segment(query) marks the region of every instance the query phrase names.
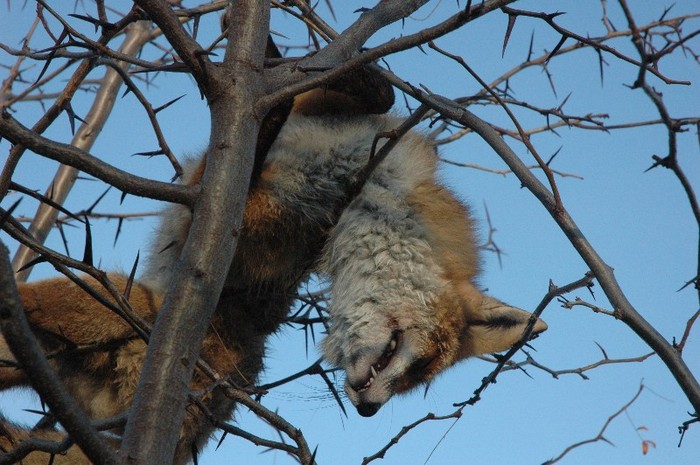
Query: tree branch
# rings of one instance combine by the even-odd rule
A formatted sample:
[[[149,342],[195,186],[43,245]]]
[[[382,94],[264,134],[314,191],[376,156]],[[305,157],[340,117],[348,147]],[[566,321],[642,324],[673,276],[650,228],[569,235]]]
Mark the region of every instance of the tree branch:
[[[136,4],[143,9],[158,26],[178,54],[179,57],[188,68],[197,82],[204,95],[211,97],[209,83],[209,72],[213,66],[207,57],[207,52],[185,31],[179,18],[172,10],[168,2],[160,0],[135,0]]]
[[[552,465],[557,462],[558,462],[566,455],[573,450],[579,447],[601,441],[612,444],[604,435],[607,429],[613,420],[628,409],[638,398],[641,394],[645,387],[642,383],[635,395],[623,406],[606,420],[597,435],[593,438],[578,442],[569,446],[556,457],[543,463],[543,465]]]
[[[225,59],[237,65],[209,70],[207,88],[217,96],[210,101],[212,116],[212,129],[201,193],[194,205],[192,225],[153,330],[147,354],[120,452],[121,461],[131,465],[171,463],[183,418],[189,383],[198,357],[201,342],[218,301],[226,276],[222,271],[229,269],[235,249],[254,159],[256,142],[261,120],[254,112],[255,103],[262,93],[262,74],[269,19],[269,2],[236,1],[231,4],[233,21],[229,27],[229,40],[236,45],[230,48]]]
[[[35,131],[25,127],[5,112],[0,115],[0,135],[15,144],[21,145],[48,158],[70,166],[104,181],[123,191],[134,195],[189,205],[193,204],[198,191],[197,187],[177,185],[152,180],[133,175],[118,169],[94,156],[74,146],[52,141],[39,135]]]

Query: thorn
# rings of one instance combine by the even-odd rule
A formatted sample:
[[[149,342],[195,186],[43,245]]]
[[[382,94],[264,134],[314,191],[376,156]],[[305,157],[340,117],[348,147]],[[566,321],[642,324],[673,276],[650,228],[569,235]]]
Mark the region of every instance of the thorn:
[[[140,250],[136,257],[130,273],[125,286],[124,295],[128,300],[130,294],[133,284],[140,256]]]
[[[4,226],[5,222],[9,219],[14,211],[20,203],[22,200],[22,198],[19,198],[18,200],[13,203],[7,211],[3,211],[1,216],[0,214],[0,230]]]
[[[77,19],[82,20],[94,25],[95,32],[98,32],[99,27],[108,28],[113,28],[114,24],[108,22],[104,22],[96,18],[94,18],[88,15],[68,14],[68,16],[73,17]]]
[[[117,227],[113,243],[113,248],[115,247],[121,232],[123,224],[124,218],[119,218],[118,221]]]
[[[157,113],[167,108],[185,96],[187,94],[183,94],[178,97],[166,103],[161,106],[154,109],[154,113]]]
[[[49,56],[44,65],[37,78],[34,83],[35,85],[40,81],[50,65],[57,51],[64,39],[68,36],[68,32],[66,28],[64,28],[59,36],[56,40],[55,45],[51,51],[50,50]]]
[[[109,186],[96,200],[93,204],[89,207],[85,211],[86,214],[90,214],[92,213],[94,209],[105,196],[108,193],[111,188],[111,186]]]
[[[346,410],[338,392],[335,386],[330,379],[325,371],[321,371],[319,374],[326,383],[330,390],[334,398],[338,404],[345,417],[348,417]]]
[[[86,232],[85,246],[83,258],[82,262],[89,266],[93,266],[92,236],[91,231],[89,220],[87,215],[88,214],[84,215]]]
[[[549,167],[551,163],[554,159],[560,152],[562,150],[563,146],[560,146],[554,153],[546,162],[545,164]]]
[[[158,150],[142,152],[135,153],[131,156],[140,156],[151,157],[165,154],[165,153],[162,149],[158,149]]]
[[[215,450],[219,450],[218,449],[221,445],[226,437],[227,437],[228,433],[227,431],[224,431],[215,448]]]
[[[568,38],[566,36],[562,36],[562,37],[558,43],[552,51],[550,52],[545,61],[545,63],[548,63],[552,57],[556,55],[556,54],[561,48]]]
[[[514,26],[517,19],[517,15],[509,14],[508,17],[508,23],[506,31],[504,36],[504,40],[502,50],[502,58],[505,54],[506,48],[508,43]]]
[[[45,196],[35,191],[25,188],[25,187],[14,182],[10,182],[10,189],[11,189],[36,199],[43,203],[45,203],[54,208],[58,210],[75,220],[82,222],[82,220],[74,214],[61,205],[55,202],[51,198],[52,194],[53,184],[49,187],[49,196]]]
[[[605,360],[609,360],[608,354],[606,352],[602,346],[598,343],[594,341],[594,342],[598,347],[601,351],[603,355]]]
[[[47,262],[48,260],[45,256],[41,255],[27,263],[19,269],[18,268],[17,273],[19,273],[36,265],[40,263]]]

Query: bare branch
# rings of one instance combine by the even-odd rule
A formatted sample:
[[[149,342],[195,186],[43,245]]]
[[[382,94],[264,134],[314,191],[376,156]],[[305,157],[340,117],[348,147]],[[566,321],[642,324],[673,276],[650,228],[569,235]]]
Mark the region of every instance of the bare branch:
[[[607,419],[598,433],[595,437],[575,443],[566,448],[563,452],[556,457],[543,463],[543,465],[551,465],[559,461],[570,452],[575,449],[585,445],[601,441],[612,444],[604,435],[608,427],[616,417],[623,413],[638,399],[645,387],[642,383],[637,392],[630,401],[629,401]]]
[[[21,145],[54,160],[96,177],[112,185],[125,192],[135,195],[185,204],[192,204],[194,197],[198,191],[197,187],[177,185],[147,179],[124,172],[73,146],[52,141],[40,136],[34,131],[23,126],[8,114],[4,112],[0,117],[0,134],[15,144]]]
[[[142,8],[159,27],[168,40],[197,81],[202,92],[209,98],[213,97],[209,76],[213,66],[207,57],[207,53],[183,28],[180,20],[172,10],[168,3],[160,0],[137,0],[135,3]]]
[[[649,64],[635,60],[629,57],[613,48],[603,44],[597,43],[593,40],[570,31],[558,25],[554,20],[557,14],[538,13],[529,11],[513,9],[509,7],[504,7],[503,11],[509,14],[533,17],[538,18],[544,21],[556,31],[561,34],[563,38],[571,38],[580,43],[592,46],[598,50],[604,51],[611,54],[620,60],[628,62],[655,75],[667,84],[675,84],[690,85],[689,81],[681,81],[672,79],[665,76]]]
[[[81,62],[78,68],[64,88],[61,94],[54,103],[34,125],[31,129],[38,134],[42,134],[49,126],[63,111],[69,104],[71,99],[80,87],[83,81],[90,71],[94,68],[94,62],[90,59],[86,59]],[[9,187],[10,175],[7,170],[11,173],[26,148],[21,145],[16,145],[10,152],[7,163],[0,178],[0,198],[4,198]],[[139,20],[139,14],[133,10],[125,16],[99,39],[99,44],[106,44],[124,28],[133,22]],[[4,106],[1,110],[4,115],[5,112]]]

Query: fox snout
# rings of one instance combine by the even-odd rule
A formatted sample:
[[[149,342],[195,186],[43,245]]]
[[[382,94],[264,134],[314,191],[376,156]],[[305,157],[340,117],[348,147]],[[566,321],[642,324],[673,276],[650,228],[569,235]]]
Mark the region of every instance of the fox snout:
[[[350,357],[350,363],[345,367],[346,371],[345,391],[360,415],[366,417],[372,416],[394,395],[408,391],[428,381],[438,372],[454,362],[454,358],[449,356],[436,344],[424,344],[430,337],[427,332],[411,329],[394,329],[382,349],[369,350],[365,349],[361,354]]]
[[[397,354],[402,344],[404,337],[403,330],[394,330],[385,346],[374,350],[356,354],[350,358],[351,362],[346,369],[345,391],[360,415],[367,417],[374,415],[384,403],[386,403],[393,394],[394,378],[400,371],[401,361]]]

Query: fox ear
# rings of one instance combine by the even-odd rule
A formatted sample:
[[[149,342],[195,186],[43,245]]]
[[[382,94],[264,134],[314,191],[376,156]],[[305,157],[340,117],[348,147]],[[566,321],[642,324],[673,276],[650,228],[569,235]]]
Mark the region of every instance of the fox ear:
[[[468,311],[466,331],[462,335],[459,358],[465,358],[470,356],[498,352],[508,349],[520,340],[528,324],[532,314],[521,309],[507,305],[486,295],[480,294],[480,298],[474,299],[469,299],[471,304],[475,305]],[[532,332],[533,336],[547,330],[547,324],[542,320],[538,318],[534,325]]]

